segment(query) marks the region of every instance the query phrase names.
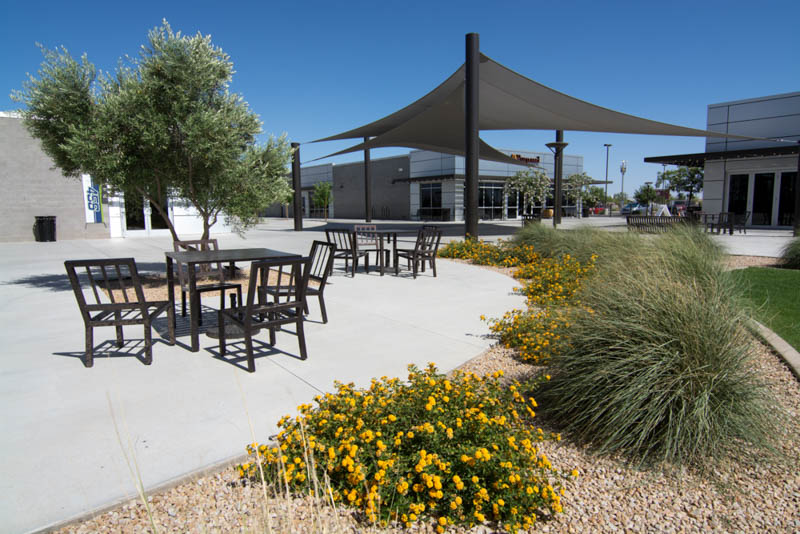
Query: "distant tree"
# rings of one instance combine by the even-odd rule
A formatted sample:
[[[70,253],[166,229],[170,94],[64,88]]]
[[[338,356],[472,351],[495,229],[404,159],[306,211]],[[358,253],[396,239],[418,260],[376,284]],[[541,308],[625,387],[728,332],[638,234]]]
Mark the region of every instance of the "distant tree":
[[[665,187],[671,191],[675,191],[679,193],[679,199],[682,193],[687,193],[690,205],[694,196],[703,189],[704,169],[701,167],[679,167],[678,169],[670,170],[659,174],[656,183],[657,187]]]
[[[211,43],[210,35],[189,37],[173,32],[167,21],[151,32],[137,59],[131,59],[127,65],[121,63],[115,74],[96,77],[95,67],[83,56],[76,62],[64,48],[54,51],[43,50],[44,60],[37,77],[32,76],[11,97],[27,106],[21,112],[24,124],[66,177],[88,173],[117,191],[146,198],[166,222],[174,240],[179,238],[168,216],[167,197],[184,197],[194,206],[203,221],[203,238],[208,238],[210,229],[222,215],[239,231],[254,223],[257,211],[277,201],[285,201],[291,191],[284,177],[291,150],[284,136],[270,139],[264,146],[256,144],[256,136],[261,133],[261,123],[241,96],[227,92],[234,68],[227,55]]]
[[[314,190],[312,196],[312,202],[315,207],[324,209],[325,218],[327,219],[328,215],[328,209],[333,200],[332,191],[332,182],[318,182],[314,184]]]
[[[659,196],[655,188],[650,184],[643,184],[634,194],[634,200],[641,205],[647,205],[658,200]]]
[[[621,207],[625,205],[627,202],[627,194],[622,192],[613,195],[613,200],[617,205]]]
[[[584,194],[583,200],[583,204],[587,207],[591,208],[595,207],[599,204],[607,204],[606,199],[603,187],[595,186],[589,186],[587,191]]]
[[[592,182],[592,178],[584,172],[570,175],[566,180],[566,186],[565,195],[569,200],[574,201],[577,205],[581,205],[584,194],[584,188]]]
[[[518,171],[515,175],[507,179],[504,186],[504,191],[506,195],[515,191],[519,192],[523,195],[524,205],[532,206],[536,203],[543,204],[552,191],[552,182],[545,172],[539,169],[528,168],[522,171]]]

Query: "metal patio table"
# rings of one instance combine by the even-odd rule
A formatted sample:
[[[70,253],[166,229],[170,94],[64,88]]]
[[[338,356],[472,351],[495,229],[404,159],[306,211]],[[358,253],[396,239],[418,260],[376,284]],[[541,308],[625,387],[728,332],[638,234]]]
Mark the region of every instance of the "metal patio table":
[[[175,285],[174,262],[179,262],[186,265],[188,269],[190,297],[191,352],[199,352],[199,337],[200,297],[196,290],[196,265],[215,263],[228,263],[232,264],[244,261],[251,262],[276,258],[299,257],[303,255],[263,248],[247,248],[245,249],[227,249],[200,251],[165,252],[166,260],[169,301],[170,309],[174,310],[175,302],[174,289]]]
[[[397,246],[398,236],[417,236],[419,232],[419,229],[378,229],[380,230],[370,231],[367,233],[373,233],[377,235],[379,239],[379,263],[381,276],[384,275],[385,268],[384,253],[385,249],[383,241],[388,240],[388,244],[392,244],[392,255],[391,253],[388,267],[391,267],[392,259]]]

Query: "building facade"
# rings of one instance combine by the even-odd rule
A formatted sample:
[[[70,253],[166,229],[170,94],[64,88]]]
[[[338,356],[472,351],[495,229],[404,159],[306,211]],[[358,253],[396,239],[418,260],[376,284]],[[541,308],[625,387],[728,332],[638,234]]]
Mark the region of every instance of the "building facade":
[[[747,217],[747,226],[765,228],[789,229],[795,222],[800,193],[798,174],[800,163],[800,92],[796,92],[708,105],[707,111],[707,130],[724,133],[763,138],[747,140],[721,138],[707,138],[705,153],[645,158],[645,162],[704,167],[703,211],[710,213],[731,212]]]
[[[40,142],[29,134],[19,117],[12,113],[0,113],[0,180],[5,194],[0,196],[0,208],[6,214],[4,224],[0,226],[0,242],[35,240],[33,228],[37,216],[55,216],[57,240],[121,237],[144,237],[154,235],[170,235],[166,223],[161,215],[143,198],[136,198],[131,195],[113,194],[86,174],[77,179],[65,177],[41,148]],[[166,198],[169,216],[179,236],[200,235],[203,230],[202,221],[193,206],[182,198]],[[211,228],[214,234],[231,232],[223,219]]]
[[[372,159],[370,165],[372,188],[372,217],[378,219],[464,221],[464,202],[465,166],[464,157],[422,150],[414,150],[406,155]],[[328,217],[358,219],[365,218],[364,161],[350,163],[307,166],[301,168],[301,180],[303,213],[305,217],[320,216],[311,203],[315,183],[326,180],[332,184],[333,204],[329,210]],[[480,160],[479,165],[479,194],[478,198],[479,218],[484,220],[519,219],[526,208],[518,194],[505,194],[504,189],[505,180],[528,166]],[[554,157],[551,153],[507,150],[502,151],[544,171],[552,178],[554,173]],[[583,172],[583,156],[564,154],[563,177]],[[274,206],[265,213],[269,216],[291,216],[291,208]]]

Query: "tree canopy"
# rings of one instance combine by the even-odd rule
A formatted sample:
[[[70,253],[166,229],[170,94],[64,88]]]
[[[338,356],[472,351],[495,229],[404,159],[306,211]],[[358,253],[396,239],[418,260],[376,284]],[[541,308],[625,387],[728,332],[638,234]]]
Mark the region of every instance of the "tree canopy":
[[[203,239],[208,237],[210,228],[224,215],[237,231],[255,223],[258,211],[275,202],[287,202],[292,192],[285,178],[291,150],[285,136],[271,138],[264,144],[256,143],[262,124],[240,95],[228,92],[234,68],[227,54],[212,44],[210,36],[182,36],[166,22],[149,32],[147,45],[143,46],[138,57],[121,64],[115,73],[96,76],[96,70],[84,54],[78,62],[63,48],[53,51],[42,49],[44,60],[37,77],[32,76],[11,97],[27,106],[21,112],[25,126],[67,177],[87,173],[118,191],[147,198],[165,219],[174,239],[178,239],[164,200],[167,196],[184,198],[196,208],[204,224]]]
[[[552,191],[552,184],[550,179],[545,172],[539,169],[528,168],[522,171],[518,171],[515,175],[507,179],[504,186],[504,193],[508,194],[514,191],[520,192],[523,196],[525,206],[531,206],[535,203],[543,204]]]
[[[643,184],[634,194],[634,200],[641,205],[647,205],[658,200],[659,196],[655,188],[650,184]]]
[[[668,190],[687,194],[690,204],[695,194],[703,190],[704,170],[702,167],[680,167],[677,169],[669,170],[658,174],[656,185],[661,188],[665,186]]]

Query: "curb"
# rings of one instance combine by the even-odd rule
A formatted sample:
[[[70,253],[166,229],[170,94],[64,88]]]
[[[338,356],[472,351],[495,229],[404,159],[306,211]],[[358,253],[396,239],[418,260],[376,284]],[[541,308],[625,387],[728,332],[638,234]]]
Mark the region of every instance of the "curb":
[[[765,341],[778,355],[788,366],[797,379],[800,380],[800,353],[774,332],[770,329],[756,320],[752,320],[752,323],[755,328],[755,333]]]

